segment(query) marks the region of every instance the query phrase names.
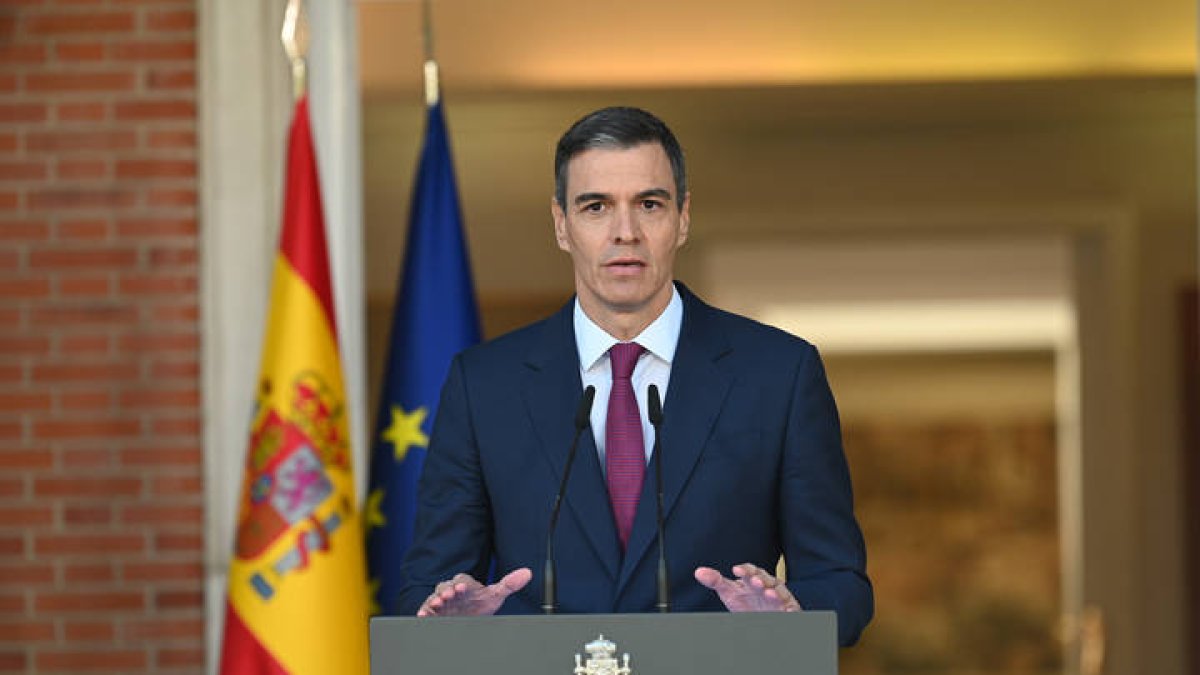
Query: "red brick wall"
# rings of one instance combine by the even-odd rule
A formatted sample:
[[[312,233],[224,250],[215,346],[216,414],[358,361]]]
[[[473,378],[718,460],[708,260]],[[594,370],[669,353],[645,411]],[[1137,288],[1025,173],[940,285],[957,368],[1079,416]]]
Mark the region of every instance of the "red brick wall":
[[[0,5],[0,672],[203,672],[202,498],[198,369],[195,0],[1,0]]]

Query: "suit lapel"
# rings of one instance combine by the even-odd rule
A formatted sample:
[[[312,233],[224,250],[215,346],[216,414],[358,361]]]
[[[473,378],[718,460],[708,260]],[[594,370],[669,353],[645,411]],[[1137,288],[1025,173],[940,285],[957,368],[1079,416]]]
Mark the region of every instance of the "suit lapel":
[[[546,322],[542,338],[526,358],[527,374],[522,389],[527,410],[555,477],[555,490],[563,473],[567,456],[574,432],[573,421],[582,390],[573,325],[573,301]],[[617,577],[620,561],[620,550],[607,492],[598,459],[592,431],[589,427],[583,432],[566,492],[565,500],[567,507],[590,542],[596,555],[613,578]]]
[[[664,481],[664,518],[668,519],[698,460],[722,408],[733,378],[731,374],[719,368],[718,361],[732,349],[711,319],[712,310],[680,284],[679,289],[684,302],[683,322],[664,404],[661,443]],[[656,536],[656,507],[655,464],[652,456],[647,472],[633,527],[622,564],[618,585],[619,595]]]

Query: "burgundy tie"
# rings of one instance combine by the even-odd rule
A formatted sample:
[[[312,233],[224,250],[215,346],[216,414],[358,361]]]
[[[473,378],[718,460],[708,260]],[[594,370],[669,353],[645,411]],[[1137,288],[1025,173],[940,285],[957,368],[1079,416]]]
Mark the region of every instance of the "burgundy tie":
[[[608,405],[605,442],[607,482],[618,533],[623,550],[628,540],[642,488],[645,471],[645,454],[641,420],[631,379],[634,368],[644,348],[636,343],[618,343],[610,349],[612,384]]]

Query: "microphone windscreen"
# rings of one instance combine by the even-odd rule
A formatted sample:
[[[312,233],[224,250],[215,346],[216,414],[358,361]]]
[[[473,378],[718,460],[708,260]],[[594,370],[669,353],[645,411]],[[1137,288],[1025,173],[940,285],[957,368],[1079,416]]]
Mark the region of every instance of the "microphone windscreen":
[[[657,386],[651,383],[648,388],[648,417],[650,422],[656,426],[662,422],[663,414],[661,401]]]

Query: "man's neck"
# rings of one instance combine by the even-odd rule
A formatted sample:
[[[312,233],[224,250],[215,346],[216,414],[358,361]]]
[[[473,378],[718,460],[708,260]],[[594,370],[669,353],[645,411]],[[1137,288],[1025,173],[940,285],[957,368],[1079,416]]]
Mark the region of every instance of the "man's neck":
[[[628,312],[613,311],[602,306],[595,306],[581,295],[577,295],[581,308],[590,320],[607,333],[622,342],[631,340],[642,332],[663,313],[671,300],[673,292],[673,284],[670,284],[649,303],[636,311]]]

